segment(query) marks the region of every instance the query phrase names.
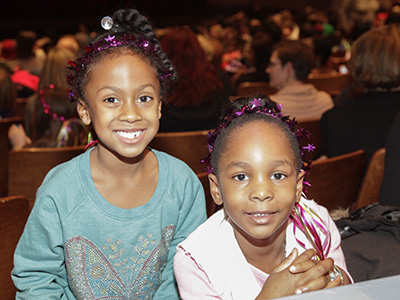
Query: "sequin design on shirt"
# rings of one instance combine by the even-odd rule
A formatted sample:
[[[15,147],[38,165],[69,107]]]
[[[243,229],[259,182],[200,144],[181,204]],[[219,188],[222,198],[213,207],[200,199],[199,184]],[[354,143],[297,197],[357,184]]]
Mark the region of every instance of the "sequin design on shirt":
[[[124,248],[122,240],[117,240],[107,239],[106,243],[100,248],[86,238],[81,236],[74,237],[68,240],[65,245],[66,265],[70,287],[77,299],[152,299],[157,289],[161,283],[161,274],[167,261],[168,251],[175,230],[175,226],[171,225],[163,228],[160,242],[153,239],[152,234],[148,234],[145,236],[139,236],[137,242],[133,247],[133,256],[127,256],[128,249]]]

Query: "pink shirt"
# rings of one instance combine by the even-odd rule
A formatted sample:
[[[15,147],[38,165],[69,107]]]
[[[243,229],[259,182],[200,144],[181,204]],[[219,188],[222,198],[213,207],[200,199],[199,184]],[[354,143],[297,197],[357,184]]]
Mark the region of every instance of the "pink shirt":
[[[182,299],[224,299],[247,300],[256,298],[269,275],[249,264],[237,244],[232,227],[225,219],[224,211],[220,210],[201,225],[184,241],[177,246],[177,250],[174,260],[174,271]],[[312,201],[301,198],[310,207],[316,211],[325,223],[331,234],[331,246],[328,256],[334,259],[336,265],[347,271],[343,253],[340,246],[341,240],[338,230],[326,209]],[[286,233],[286,253],[290,253],[295,246],[301,254],[305,250],[297,244],[296,238],[307,244],[307,248],[311,248],[310,244],[297,229],[295,238],[293,232],[293,224],[289,223]]]

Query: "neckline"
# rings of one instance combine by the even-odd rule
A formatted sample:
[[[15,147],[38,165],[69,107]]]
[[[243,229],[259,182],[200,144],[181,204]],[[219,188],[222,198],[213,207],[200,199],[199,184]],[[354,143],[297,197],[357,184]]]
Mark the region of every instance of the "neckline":
[[[148,202],[140,206],[128,209],[115,206],[108,201],[100,194],[95,185],[91,174],[90,159],[90,153],[93,149],[89,149],[81,158],[79,166],[82,181],[88,200],[92,202],[94,206],[104,214],[114,218],[123,219],[144,218],[152,214],[155,209],[157,209],[165,192],[165,188],[167,185],[168,172],[167,163],[164,156],[163,156],[156,150],[150,149],[156,156],[159,170],[158,175],[158,180],[156,188],[152,196]]]

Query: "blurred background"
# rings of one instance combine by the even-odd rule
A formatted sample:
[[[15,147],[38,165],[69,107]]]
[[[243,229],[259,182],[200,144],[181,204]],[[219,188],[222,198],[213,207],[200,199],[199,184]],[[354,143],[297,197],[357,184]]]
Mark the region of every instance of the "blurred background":
[[[109,15],[119,8],[135,7],[148,16],[157,27],[187,24],[196,24],[208,18],[226,17],[241,10],[246,12],[249,16],[266,15],[277,12],[283,9],[288,9],[295,12],[304,9],[307,5],[320,9],[328,10],[335,5],[336,0],[207,0],[117,0],[70,0],[66,1],[52,0],[16,0],[12,1],[2,0],[0,4],[0,39],[13,38],[19,30],[27,29],[34,30],[39,35],[53,36],[80,31],[85,27],[89,31],[97,31],[102,16]]]

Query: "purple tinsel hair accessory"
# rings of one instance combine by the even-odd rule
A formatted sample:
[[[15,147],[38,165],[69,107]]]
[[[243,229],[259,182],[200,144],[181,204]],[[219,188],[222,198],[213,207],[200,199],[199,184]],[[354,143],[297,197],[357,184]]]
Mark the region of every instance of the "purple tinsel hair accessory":
[[[71,86],[76,86],[76,82],[86,70],[86,66],[102,51],[115,47],[126,47],[134,49],[136,48],[140,48],[144,54],[154,52],[159,46],[156,44],[143,38],[137,38],[133,35],[126,35],[128,34],[118,35],[116,32],[113,36],[109,34],[103,39],[96,42],[87,44],[84,49],[84,54],[75,61],[70,60],[67,62],[70,73],[66,76],[68,84]],[[172,75],[173,69],[166,67],[160,75],[160,79],[164,80]],[[78,101],[78,92],[72,89],[68,89],[68,95],[72,101]]]
[[[209,152],[208,156],[201,160],[202,163],[206,164],[206,172],[211,173],[213,172],[213,168],[211,164],[211,156],[214,146],[216,140],[221,131],[230,125],[233,120],[245,114],[258,113],[268,115],[280,119],[293,133],[296,137],[299,143],[299,145],[304,137],[310,138],[310,133],[303,128],[296,130],[297,122],[294,118],[289,118],[289,116],[284,116],[281,111],[282,107],[279,103],[275,108],[263,103],[262,99],[254,97],[254,99],[247,104],[238,109],[230,109],[222,120],[217,128],[213,132],[209,132],[208,136],[208,148]],[[311,144],[306,145],[308,146],[300,147],[300,151],[302,162],[303,162],[302,169],[305,173],[307,175],[311,166],[311,162],[305,159],[307,152],[314,151],[315,147]],[[303,182],[303,191],[305,191],[310,184],[305,179]]]

